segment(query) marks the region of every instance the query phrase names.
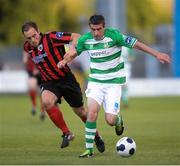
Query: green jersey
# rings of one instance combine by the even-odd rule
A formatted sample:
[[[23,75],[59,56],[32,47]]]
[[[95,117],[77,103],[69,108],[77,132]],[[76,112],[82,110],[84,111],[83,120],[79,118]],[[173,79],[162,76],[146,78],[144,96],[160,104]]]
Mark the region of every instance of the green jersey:
[[[124,46],[129,48],[133,47],[137,40],[135,38],[121,34],[117,29],[107,28],[106,28],[104,32],[104,37],[103,39],[98,41],[94,39],[91,33],[90,32],[85,34],[79,38],[77,46],[77,51],[78,55],[82,53],[84,51],[88,51],[90,56],[90,68],[89,81],[104,83],[109,83],[122,84],[126,82],[126,73],[124,67],[124,62],[122,57],[121,56],[121,47]]]

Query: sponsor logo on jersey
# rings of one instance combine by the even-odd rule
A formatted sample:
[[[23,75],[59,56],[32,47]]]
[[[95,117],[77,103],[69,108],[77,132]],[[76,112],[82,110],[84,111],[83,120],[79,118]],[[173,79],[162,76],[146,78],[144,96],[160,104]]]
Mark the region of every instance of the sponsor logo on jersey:
[[[90,53],[91,55],[91,57],[97,57],[102,56],[109,55],[109,53],[111,53],[106,50],[102,50],[104,51],[99,51]]]
[[[93,49],[94,47],[92,43],[90,46],[90,49]]]
[[[41,54],[32,58],[33,62],[36,64],[37,64],[44,61],[44,58],[48,56],[47,55],[46,53],[42,54]]]
[[[108,43],[105,43],[104,46],[104,48],[108,48],[109,47]]]
[[[63,36],[63,32],[56,32],[56,36],[57,38],[61,38]]]

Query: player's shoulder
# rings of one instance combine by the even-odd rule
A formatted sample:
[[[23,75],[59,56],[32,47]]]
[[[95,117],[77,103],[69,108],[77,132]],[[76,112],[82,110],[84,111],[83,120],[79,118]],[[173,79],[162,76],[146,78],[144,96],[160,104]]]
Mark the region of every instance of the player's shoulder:
[[[26,40],[23,45],[25,49],[26,48],[30,45],[29,44]]]
[[[120,30],[116,28],[112,28],[110,26],[109,28],[105,28],[105,33],[108,34],[121,34]]]
[[[31,45],[30,46],[29,42],[25,41],[23,47],[26,52],[28,52],[33,49]]]
[[[49,32],[45,32],[44,35],[51,37],[49,38],[54,38],[58,39],[64,36],[71,36],[71,33],[69,32],[55,31],[47,31]]]
[[[84,42],[89,39],[92,39],[93,38],[91,32],[86,32],[88,33],[83,34],[79,39],[80,42]]]
[[[41,35],[43,36],[51,36],[56,34],[56,31],[46,31],[46,32]]]

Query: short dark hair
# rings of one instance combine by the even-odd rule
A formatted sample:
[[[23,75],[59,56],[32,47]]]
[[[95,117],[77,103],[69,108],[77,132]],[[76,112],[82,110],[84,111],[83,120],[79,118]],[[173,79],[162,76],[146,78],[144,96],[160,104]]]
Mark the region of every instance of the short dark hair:
[[[36,23],[32,21],[29,21],[25,22],[22,26],[22,33],[25,33],[23,32],[30,30],[28,29],[33,28],[37,31],[38,31],[38,27]]]
[[[100,24],[104,24],[102,25],[105,26],[105,19],[103,15],[97,14],[92,15],[89,19],[89,25],[92,24],[96,25]]]

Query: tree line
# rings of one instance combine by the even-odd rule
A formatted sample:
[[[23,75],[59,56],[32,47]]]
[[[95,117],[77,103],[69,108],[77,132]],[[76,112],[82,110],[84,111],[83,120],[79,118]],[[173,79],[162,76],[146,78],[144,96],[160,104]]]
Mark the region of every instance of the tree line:
[[[94,12],[94,5],[96,5],[96,1],[94,0],[89,1],[85,0],[0,0],[0,45],[8,44],[9,45],[19,45],[22,41],[21,30],[21,26],[25,21],[30,20],[36,21],[43,32],[50,30],[58,30],[67,31],[80,32],[80,17],[83,16],[88,18]],[[171,23],[172,19],[172,11],[162,7],[158,7],[154,0],[127,0],[127,15],[128,31],[134,33],[142,33],[143,30],[150,30],[159,24],[165,23],[167,24]],[[167,3],[172,4],[172,0],[166,0]]]

